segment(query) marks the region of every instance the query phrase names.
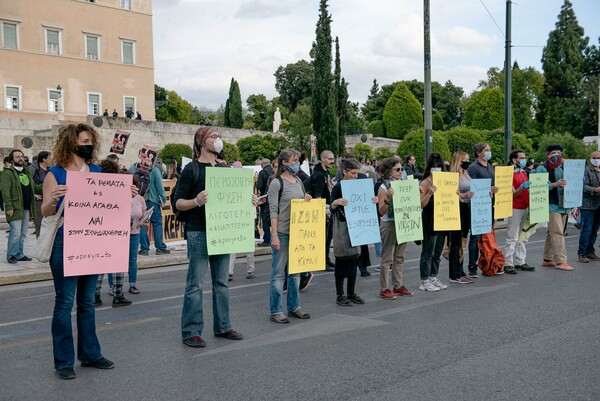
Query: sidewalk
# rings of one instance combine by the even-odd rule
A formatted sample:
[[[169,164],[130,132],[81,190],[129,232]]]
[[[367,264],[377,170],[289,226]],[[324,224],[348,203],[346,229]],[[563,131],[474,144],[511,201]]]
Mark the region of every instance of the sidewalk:
[[[6,260],[6,253],[8,238],[8,233],[6,224],[2,224],[0,235],[0,286],[14,284],[48,280],[52,280],[52,275],[50,270],[49,263],[42,263],[35,259],[37,242],[34,232],[33,226],[31,223],[24,247],[25,255],[34,259],[29,262],[17,262],[17,264],[9,264]],[[155,255],[152,248],[148,256],[138,256],[138,269],[154,268],[159,267],[182,264],[187,264],[187,250],[171,250],[171,254],[165,255]],[[266,255],[271,253],[271,247],[260,247],[256,247],[255,255]]]

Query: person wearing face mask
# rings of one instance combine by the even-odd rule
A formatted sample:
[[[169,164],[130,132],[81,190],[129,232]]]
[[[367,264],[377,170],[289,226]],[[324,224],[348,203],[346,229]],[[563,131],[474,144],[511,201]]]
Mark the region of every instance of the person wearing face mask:
[[[32,174],[29,168],[25,167],[25,159],[22,151],[15,149],[9,155],[12,165],[4,170],[0,180],[0,187],[5,206],[5,216],[10,228],[8,239],[7,253],[6,256],[8,263],[15,264],[19,261],[30,261],[33,260],[24,254],[24,243],[27,233],[29,221],[35,218],[36,209],[35,204],[35,187],[39,193],[42,187],[41,185],[35,185]]]
[[[201,127],[195,132],[193,148],[194,152],[193,159],[183,170],[173,195],[177,211],[185,212],[184,234],[187,241],[189,262],[181,318],[181,337],[184,345],[194,348],[206,347],[206,343],[201,337],[204,328],[203,311],[203,289],[206,273],[210,267],[212,286],[213,330],[214,336],[232,340],[241,340],[244,336],[232,329],[229,314],[229,299],[228,276],[230,255],[226,254],[209,256],[207,252],[205,207],[210,195],[206,189],[206,168],[221,167],[216,160],[217,155],[223,148],[223,143],[219,135],[209,127]],[[257,206],[257,197],[253,195],[253,205]]]
[[[278,167],[269,185],[268,196],[272,234],[271,242],[272,250],[272,270],[270,278],[270,298],[269,302],[270,320],[276,323],[289,323],[288,316],[300,319],[310,319],[310,314],[301,310],[299,296],[300,274],[286,274],[286,268],[289,257],[289,239],[291,204],[293,199],[303,199],[307,201],[312,199],[311,195],[304,192],[302,181],[296,176],[300,168],[299,159],[300,153],[293,149],[283,149],[278,156]],[[283,311],[282,304],[284,280],[287,280],[287,318]]]
[[[564,187],[566,183],[562,166],[562,146],[558,144],[551,144],[546,148],[547,157],[547,161],[536,168],[536,173],[549,173],[548,187],[549,191],[549,216],[548,227],[544,247],[543,266],[550,267],[565,271],[572,271],[573,267],[568,264],[565,241],[563,231],[570,209],[562,207],[564,192]]]
[[[593,151],[590,157],[591,165],[587,166],[584,173],[584,184],[582,205],[580,209],[580,232],[578,252],[578,260],[582,263],[589,263],[590,260],[595,261],[600,260],[599,256],[595,254],[594,247],[597,237],[597,233],[600,228],[600,151]]]
[[[534,267],[530,266],[525,262],[526,256],[526,243],[528,238],[520,235],[527,220],[529,203],[529,191],[530,183],[528,175],[525,169],[527,164],[527,160],[524,150],[520,149],[516,149],[510,152],[508,165],[514,166],[513,183],[513,206],[512,216],[507,218],[507,234],[506,243],[504,251],[505,263],[504,271],[508,274],[516,274],[517,270],[526,271],[535,271]]]
[[[491,196],[498,192],[498,189],[495,185],[495,173],[494,168],[489,161],[493,157],[489,143],[481,142],[474,145],[474,153],[476,160],[468,166],[467,172],[471,179],[490,178],[492,185],[490,189]],[[468,275],[471,278],[478,278],[478,273],[477,275],[479,253],[478,244],[480,236],[471,234],[468,246],[469,252]],[[503,270],[499,272],[495,274],[502,274]]]

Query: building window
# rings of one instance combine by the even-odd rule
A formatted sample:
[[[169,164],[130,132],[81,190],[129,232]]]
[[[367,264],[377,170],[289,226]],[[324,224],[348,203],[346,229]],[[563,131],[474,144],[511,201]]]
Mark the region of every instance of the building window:
[[[128,116],[129,113],[132,117],[136,109],[135,104],[135,97],[124,97],[124,113],[126,117],[130,118],[132,118]]]
[[[122,41],[122,63],[125,64],[135,64],[135,56],[134,52],[135,48],[134,46],[134,42],[130,41]]]
[[[61,92],[55,89],[49,89],[48,92],[48,112],[52,113],[56,113],[60,111]]]
[[[131,10],[131,0],[121,0],[121,8],[127,10]]]
[[[100,115],[101,105],[101,95],[97,93],[88,93],[88,115]]]
[[[21,88],[17,86],[5,86],[5,106],[7,110],[21,110]]]
[[[61,32],[58,30],[46,29],[46,47],[47,45],[46,51],[48,54],[57,55],[61,55]]]
[[[100,59],[100,45],[99,47],[100,38],[97,36],[85,35],[85,42],[86,58],[89,59],[96,60]]]
[[[10,49],[18,49],[17,23],[2,22],[2,31],[3,47]]]

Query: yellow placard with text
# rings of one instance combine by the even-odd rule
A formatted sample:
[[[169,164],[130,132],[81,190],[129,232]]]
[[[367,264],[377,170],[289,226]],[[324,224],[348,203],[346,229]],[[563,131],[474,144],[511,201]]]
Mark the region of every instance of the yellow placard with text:
[[[494,185],[498,187],[498,191],[494,196],[494,219],[499,219],[513,216],[512,215],[513,187],[512,186],[514,170],[514,166],[497,166],[495,169],[495,174]]]
[[[453,231],[461,229],[460,219],[459,198],[457,193],[459,182],[459,174],[456,172],[432,172],[433,185],[437,188],[434,194],[434,231]]]
[[[300,199],[294,199],[291,204],[289,250],[288,270],[289,274],[293,274],[311,271],[325,270],[326,266],[325,252],[326,232],[326,206],[325,199],[314,199],[307,201]]]

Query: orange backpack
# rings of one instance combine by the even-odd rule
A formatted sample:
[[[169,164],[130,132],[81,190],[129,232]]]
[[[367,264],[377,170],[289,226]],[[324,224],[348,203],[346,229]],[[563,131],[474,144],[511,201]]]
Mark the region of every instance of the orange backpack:
[[[505,261],[504,255],[496,243],[495,231],[493,229],[492,232],[486,234],[482,234],[478,242],[478,246],[480,251],[480,255],[478,261],[478,265],[485,276],[493,276],[498,272],[503,270]]]

